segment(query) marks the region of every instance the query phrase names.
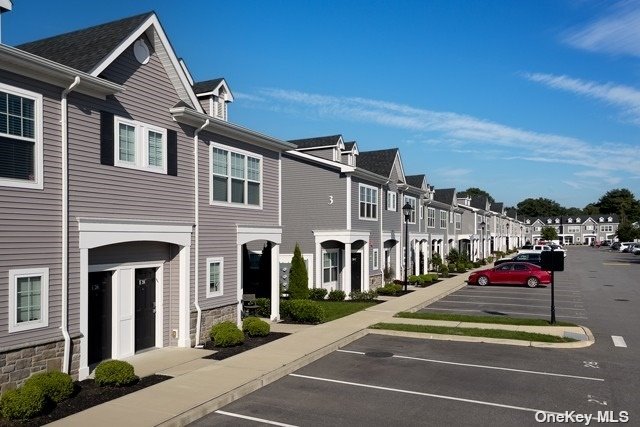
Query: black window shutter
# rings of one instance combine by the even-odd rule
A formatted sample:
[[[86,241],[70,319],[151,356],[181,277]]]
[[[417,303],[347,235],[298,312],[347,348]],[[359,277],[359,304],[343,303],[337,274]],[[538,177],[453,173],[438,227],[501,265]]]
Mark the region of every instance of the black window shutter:
[[[178,176],[177,140],[177,133],[175,130],[171,130],[167,129],[167,175]]]
[[[101,164],[113,166],[114,164],[114,114],[106,111],[101,111],[100,114],[101,119],[100,128],[101,145],[100,158]]]

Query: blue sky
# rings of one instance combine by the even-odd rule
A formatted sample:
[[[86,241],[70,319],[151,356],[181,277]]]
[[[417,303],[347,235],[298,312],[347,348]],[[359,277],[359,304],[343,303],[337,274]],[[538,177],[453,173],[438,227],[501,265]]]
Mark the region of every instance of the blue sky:
[[[480,187],[510,207],[527,198],[547,197],[567,207],[583,207],[613,188],[627,188],[640,198],[640,1],[551,0],[439,1],[321,0],[257,1],[155,1],[15,0],[13,11],[2,16],[2,43],[13,45],[152,10],[156,12],[178,55],[185,60],[195,80],[225,77],[236,99],[229,109],[230,121],[284,140],[338,134],[357,142],[361,151],[400,147],[407,175],[425,173],[430,184],[440,188]]]

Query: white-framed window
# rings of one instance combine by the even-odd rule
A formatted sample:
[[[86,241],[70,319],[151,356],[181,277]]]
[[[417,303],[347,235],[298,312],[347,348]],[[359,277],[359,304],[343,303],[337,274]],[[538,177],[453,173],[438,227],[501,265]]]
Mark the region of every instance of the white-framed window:
[[[339,253],[337,249],[332,250],[326,250],[323,254],[323,266],[322,279],[323,285],[332,286],[337,286],[338,280],[338,267]]]
[[[131,168],[165,174],[167,173],[167,133],[166,129],[140,122],[120,117],[114,117],[114,133],[115,137],[114,150],[114,165],[121,167]]]
[[[433,208],[429,207],[427,210],[427,227],[432,228],[436,227],[435,226],[435,208]]]
[[[457,213],[455,213],[455,229],[457,230],[461,230],[461,214]]]
[[[375,270],[379,269],[379,249],[376,248],[372,250],[372,269]]]
[[[228,204],[256,208],[262,208],[262,179],[263,175],[262,168],[263,160],[262,156],[216,144],[211,144],[210,151],[210,171],[211,177],[210,204]]]
[[[209,298],[223,295],[223,285],[224,263],[223,257],[211,257],[206,259],[206,263],[207,267],[206,271],[207,277],[206,297]]]
[[[612,217],[608,217],[607,220],[608,222],[612,222],[613,220],[613,218]]]
[[[421,204],[420,207],[420,220],[423,220],[424,218],[424,205]]]
[[[542,227],[540,226],[536,226],[535,228],[534,226],[534,231],[541,231],[542,229]]]
[[[359,184],[359,218],[367,220],[377,220],[378,194],[377,188],[363,184]]]
[[[447,227],[447,216],[448,216],[446,211],[442,211],[441,209],[440,214],[440,228],[442,229],[446,229]]]
[[[600,228],[601,231],[604,232],[612,232],[613,230],[613,226],[611,225],[601,225]]]
[[[595,230],[595,225],[589,224],[591,225],[585,225],[585,230]]]
[[[49,268],[33,268],[31,269],[23,269],[9,270],[9,322],[8,329],[10,333],[24,331],[48,326],[48,304],[49,272]]]
[[[397,211],[397,193],[392,191],[387,191],[387,210],[392,211]]]
[[[407,203],[411,205],[413,209],[411,211],[409,218],[409,223],[414,224],[416,223],[416,198],[414,197],[408,196],[404,196],[404,201],[403,205]]]
[[[570,233],[579,233],[580,231],[580,226],[568,226],[567,228],[567,232]]]
[[[0,83],[0,186],[40,189],[43,189],[43,164],[42,95],[37,93]]]
[[[573,219],[571,218],[569,218],[568,221],[568,223],[573,223]]]

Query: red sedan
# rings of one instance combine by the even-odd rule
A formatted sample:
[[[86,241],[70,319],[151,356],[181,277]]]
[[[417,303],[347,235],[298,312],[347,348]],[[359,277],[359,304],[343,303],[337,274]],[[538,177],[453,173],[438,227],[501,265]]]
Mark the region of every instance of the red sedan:
[[[490,284],[524,284],[532,288],[536,287],[541,284],[551,284],[551,274],[538,266],[530,263],[522,262],[506,262],[495,267],[474,272],[469,276],[468,283],[483,286]]]

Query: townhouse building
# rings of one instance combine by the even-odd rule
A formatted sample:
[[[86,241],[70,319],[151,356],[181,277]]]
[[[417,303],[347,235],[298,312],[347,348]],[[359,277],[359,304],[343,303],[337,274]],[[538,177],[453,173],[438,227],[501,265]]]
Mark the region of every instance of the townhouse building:
[[[459,234],[462,230],[462,218],[463,210],[457,206],[457,196],[455,188],[447,188],[445,189],[433,189],[431,198],[428,203],[427,221],[427,226],[433,228],[431,235],[431,239],[432,249],[434,253],[440,253],[444,259],[447,255],[453,247],[461,253],[469,254],[467,245],[461,245]]]
[[[619,220],[616,214],[606,214],[588,215],[525,218],[523,222],[525,227],[526,239],[531,242],[536,242],[542,239],[542,229],[545,227],[552,227],[556,230],[560,244],[577,245],[584,244],[588,245],[606,240],[614,241],[619,224]]]
[[[213,323],[223,320],[239,320],[244,281],[243,248],[256,242],[271,248],[270,269],[266,285],[273,301],[271,318],[279,317],[278,253],[282,235],[280,178],[282,153],[294,145],[227,122],[227,106],[234,98],[224,78],[195,83],[183,62],[178,59],[155,13],[148,13],[13,47],[0,44],[0,302],[0,382],[2,390],[18,385],[33,372],[58,369],[83,380],[93,365],[103,359],[128,357],[141,350],[170,346],[188,347],[199,344]]]

